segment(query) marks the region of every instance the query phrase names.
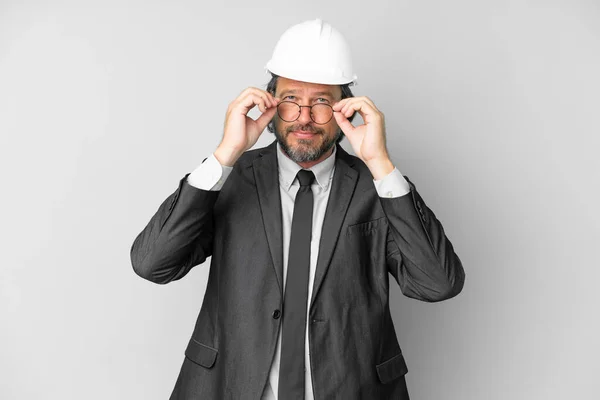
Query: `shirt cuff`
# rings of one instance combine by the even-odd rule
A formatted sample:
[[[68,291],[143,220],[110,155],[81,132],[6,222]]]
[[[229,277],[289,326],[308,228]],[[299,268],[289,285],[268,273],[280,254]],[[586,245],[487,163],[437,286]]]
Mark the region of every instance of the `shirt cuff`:
[[[376,190],[379,196],[385,198],[397,198],[410,193],[410,186],[409,184],[400,171],[395,167],[394,170],[380,180],[373,180]]]
[[[227,166],[222,166],[214,156],[213,154],[207,158],[207,159],[188,175],[187,181],[190,185],[203,190],[217,191],[221,190],[225,182],[233,169],[233,167]]]

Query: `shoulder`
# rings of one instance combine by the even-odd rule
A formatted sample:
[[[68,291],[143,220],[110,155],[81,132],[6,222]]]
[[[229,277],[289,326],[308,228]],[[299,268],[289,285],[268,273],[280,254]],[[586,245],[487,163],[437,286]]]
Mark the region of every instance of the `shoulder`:
[[[265,163],[276,163],[276,140],[269,145],[264,147],[248,150],[241,155],[233,166],[233,170],[240,172],[251,169],[256,161],[265,158],[261,162],[261,164]]]
[[[349,153],[342,147],[338,143],[336,153],[338,159],[346,164],[353,169],[359,173],[359,179],[373,179],[372,175],[369,169],[365,163],[358,157]]]
[[[238,160],[237,163],[240,167],[250,166],[256,159],[261,158],[264,154],[269,152],[269,146],[266,147],[258,148],[246,151],[242,155]]]

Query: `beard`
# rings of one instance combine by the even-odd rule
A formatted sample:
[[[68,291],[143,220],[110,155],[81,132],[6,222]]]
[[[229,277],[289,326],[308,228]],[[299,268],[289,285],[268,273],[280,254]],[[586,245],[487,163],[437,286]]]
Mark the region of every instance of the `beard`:
[[[335,135],[328,137],[322,129],[317,128],[310,124],[304,125],[296,124],[285,128],[283,133],[276,125],[274,134],[284,153],[292,160],[297,163],[309,162],[317,160],[332,149],[335,144],[340,140],[343,134],[339,128]],[[289,134],[294,131],[305,131],[314,133],[320,136],[316,136],[311,139],[297,139],[294,146],[288,140]]]

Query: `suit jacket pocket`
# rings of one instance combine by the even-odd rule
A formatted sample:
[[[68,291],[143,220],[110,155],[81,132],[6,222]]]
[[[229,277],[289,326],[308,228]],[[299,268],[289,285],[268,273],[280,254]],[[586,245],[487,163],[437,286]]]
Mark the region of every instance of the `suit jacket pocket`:
[[[408,371],[405,361],[403,357],[402,352],[388,360],[376,366],[378,376],[380,380],[383,384],[390,382],[399,377],[405,375]]]
[[[187,347],[185,351],[185,356],[193,362],[206,368],[211,368],[214,364],[219,350],[201,343],[191,338]]]
[[[380,225],[384,223],[385,216],[377,219],[365,222],[353,224],[347,227],[347,235],[360,235],[364,236],[372,234],[374,230],[380,229]]]

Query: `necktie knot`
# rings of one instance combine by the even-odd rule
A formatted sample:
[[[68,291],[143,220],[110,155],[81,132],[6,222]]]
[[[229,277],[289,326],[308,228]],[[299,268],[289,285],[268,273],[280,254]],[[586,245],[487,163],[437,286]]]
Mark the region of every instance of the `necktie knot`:
[[[300,186],[311,186],[315,179],[315,177],[312,171],[303,169],[299,171],[298,170],[297,176]]]

